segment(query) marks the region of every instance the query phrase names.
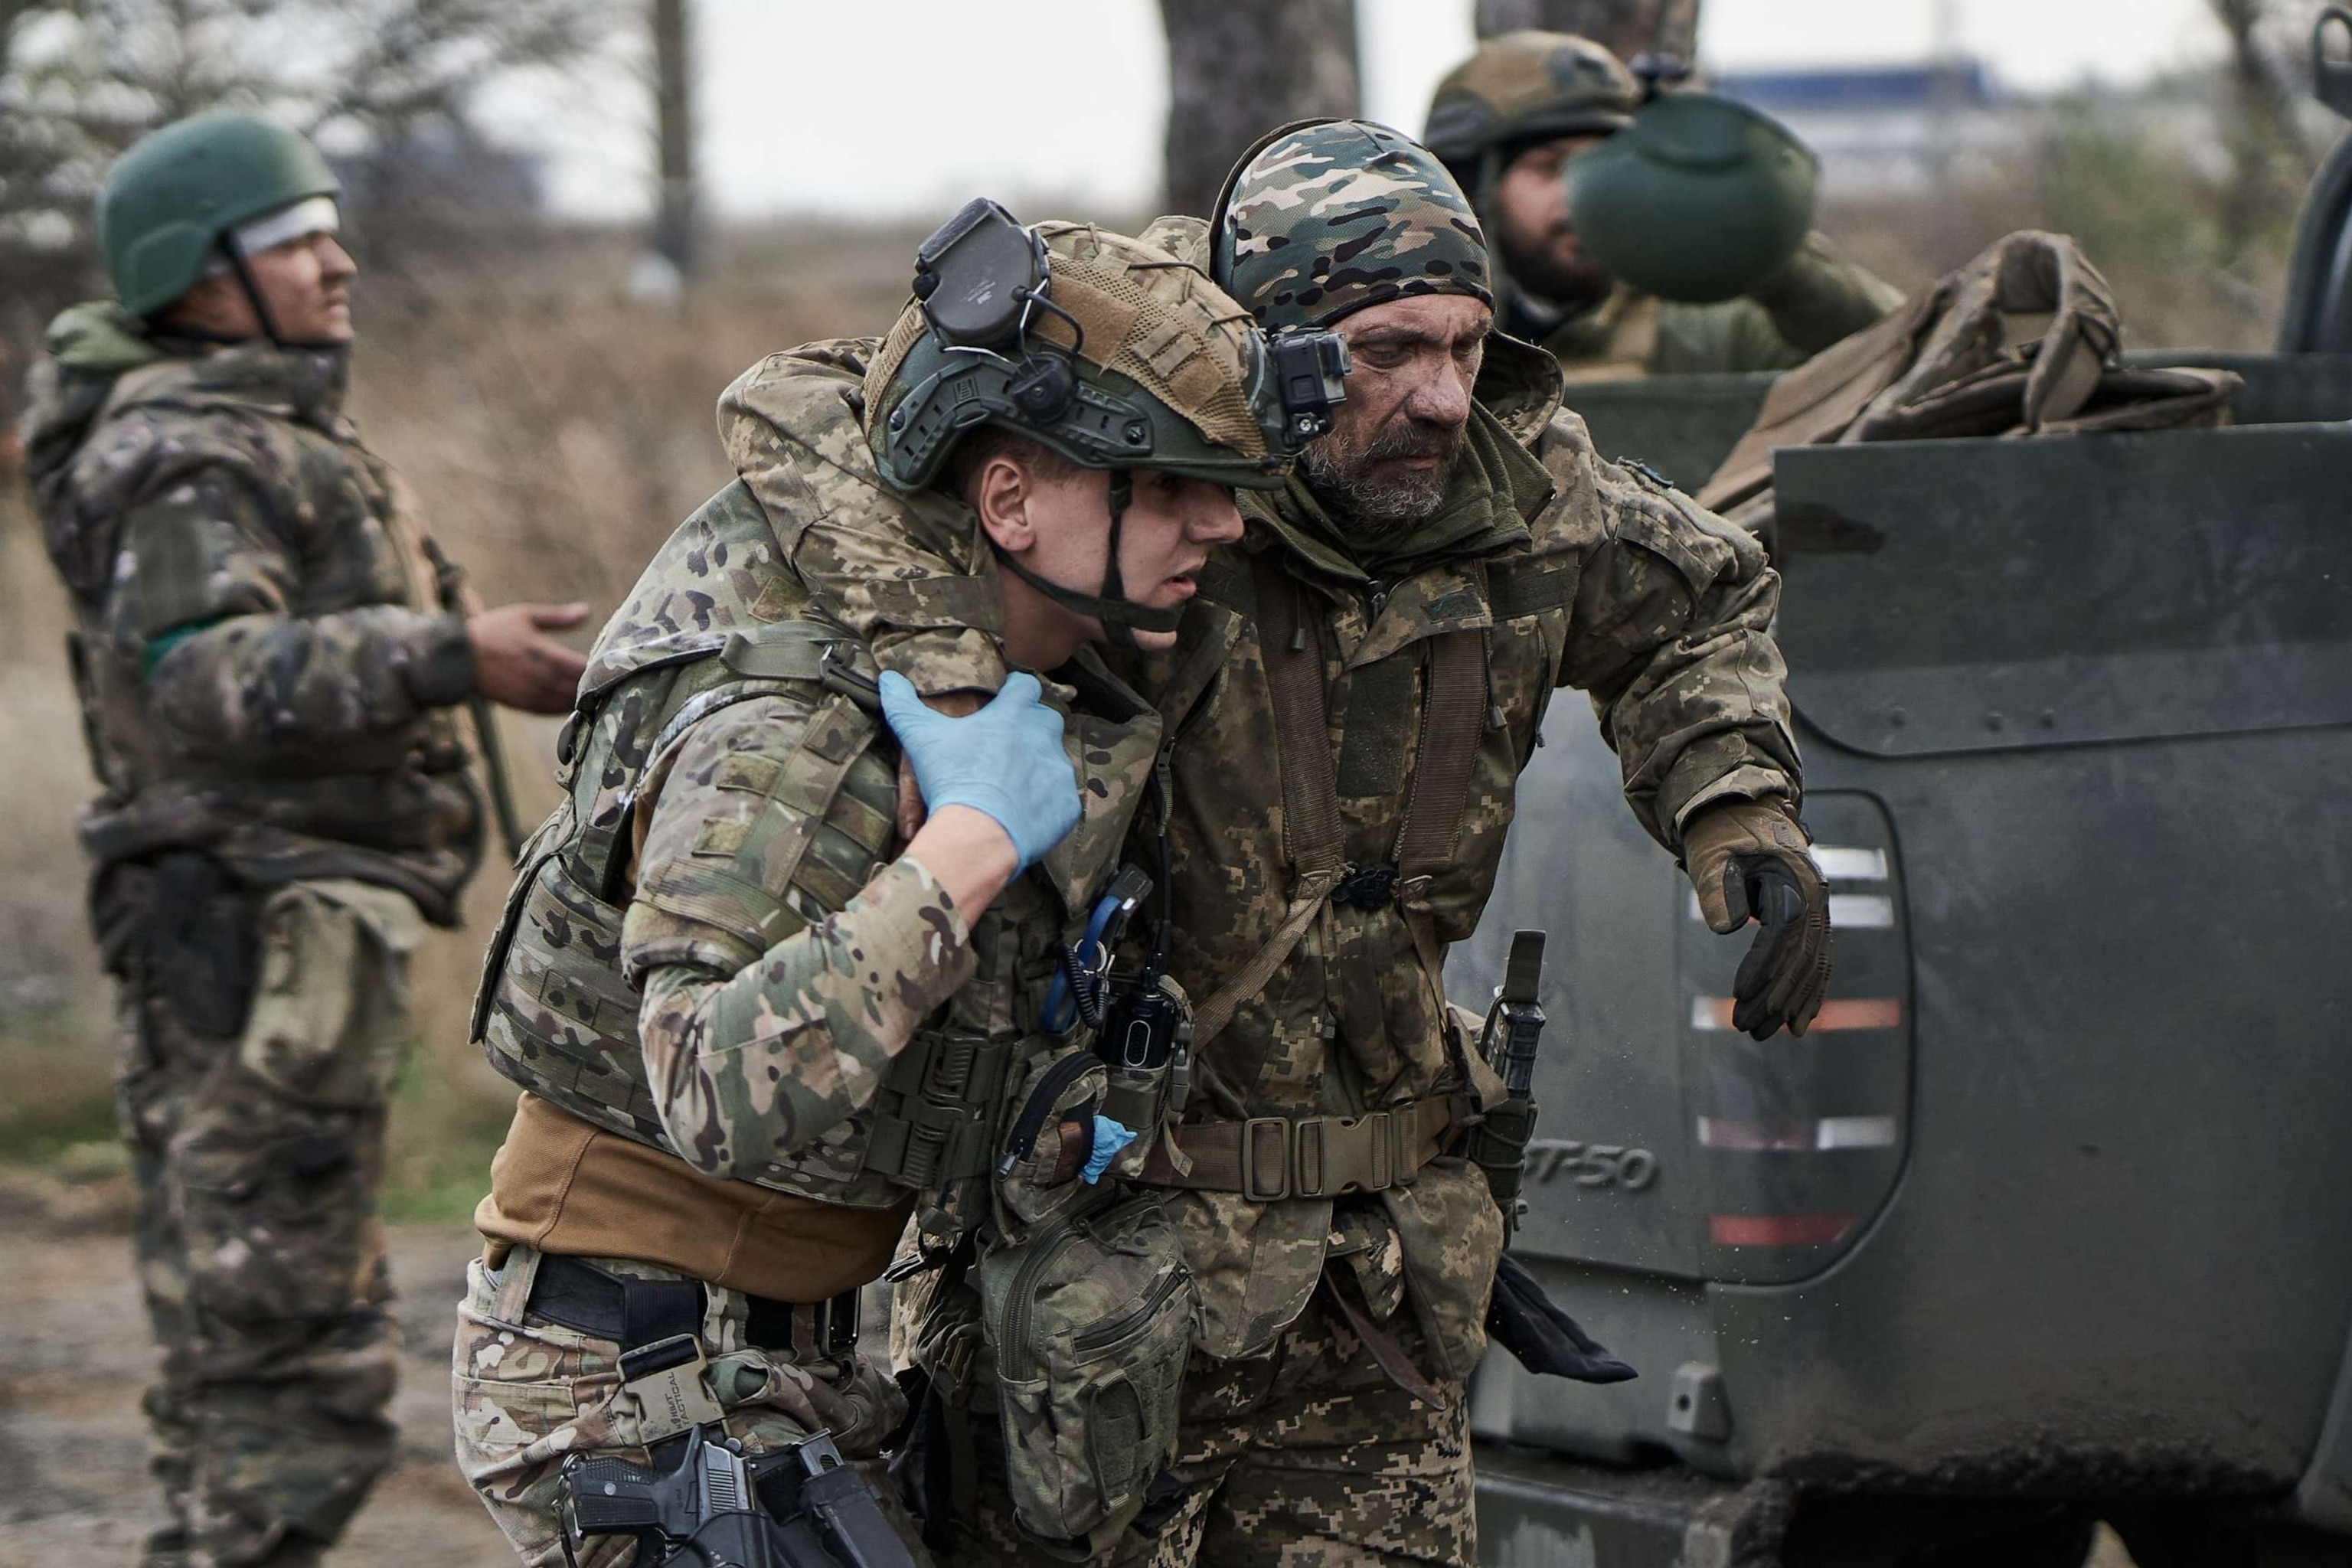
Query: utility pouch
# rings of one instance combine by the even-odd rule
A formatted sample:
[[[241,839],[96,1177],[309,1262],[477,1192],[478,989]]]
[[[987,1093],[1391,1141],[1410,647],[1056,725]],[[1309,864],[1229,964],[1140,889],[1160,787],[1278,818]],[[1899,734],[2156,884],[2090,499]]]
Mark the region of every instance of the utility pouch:
[[[995,1381],[1010,1491],[1019,1524],[1054,1557],[1078,1562],[1105,1551],[1142,1508],[1176,1443],[1180,1390],[1194,1334],[1197,1298],[1175,1228],[1152,1194],[1114,1201],[1016,1245],[1000,1246],[983,1257],[977,1270]]]
[[[112,969],[128,973],[133,964],[186,1029],[204,1038],[234,1038],[242,1034],[251,1007],[259,971],[259,913],[264,895],[243,883],[222,862],[197,850],[167,851],[150,864],[110,867],[93,899],[95,917]]]
[[[1093,1150],[1096,1112],[1103,1107],[1108,1090],[1106,1069],[1098,1058],[1082,1047],[1039,1054],[1016,1071],[1013,1093],[1004,1100],[1010,1112],[996,1136],[993,1180],[998,1233],[1017,1241],[1099,1203],[1104,1189],[1081,1180],[1081,1173]]]
[[[1138,1175],[1163,1123],[1181,1112],[1188,1096],[1192,1024],[1192,1006],[1180,984],[1163,973],[1148,987],[1132,982],[1121,988],[1114,976],[1115,999],[1098,1034],[1095,1052],[1105,1063],[1108,1080],[1103,1113],[1136,1132],[1138,1141],[1112,1162],[1110,1173],[1122,1176]]]

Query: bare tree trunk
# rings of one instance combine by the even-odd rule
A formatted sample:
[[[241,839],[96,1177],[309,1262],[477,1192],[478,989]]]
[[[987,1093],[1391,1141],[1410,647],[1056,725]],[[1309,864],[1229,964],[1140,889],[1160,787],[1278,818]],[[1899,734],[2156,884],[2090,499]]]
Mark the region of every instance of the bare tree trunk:
[[[1687,60],[1695,57],[1701,0],[1475,0],[1475,23],[1480,37],[1526,27],[1576,34],[1596,40],[1626,60],[1644,52],[1672,53]]]
[[[1287,121],[1316,116],[1355,116],[1360,110],[1354,0],[1160,0],[1171,61],[1171,101],[1165,145],[1167,199],[1174,211],[1205,216],[1234,160],[1260,134]]]
[[[682,282],[693,279],[698,260],[697,239],[697,188],[694,163],[692,40],[688,0],[654,0],[652,26],[656,61],[656,105],[659,202],[653,238],[654,249],[671,263]]]
[[[2221,218],[2228,260],[2234,260],[2268,220],[2292,205],[2293,196],[2280,166],[2298,140],[2288,96],[2266,53],[2263,34],[2274,8],[2271,0],[2210,0],[2210,9],[2225,33],[2231,49],[2225,71],[2228,85],[2230,120],[2222,133],[2233,162],[2233,176],[2222,199]]]

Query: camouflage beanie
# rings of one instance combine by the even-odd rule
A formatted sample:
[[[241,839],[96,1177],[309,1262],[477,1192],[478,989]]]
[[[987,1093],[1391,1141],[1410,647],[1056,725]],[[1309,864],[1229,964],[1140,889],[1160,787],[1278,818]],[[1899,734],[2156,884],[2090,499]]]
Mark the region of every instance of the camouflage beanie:
[[[1299,121],[1271,133],[1243,155],[1211,216],[1216,282],[1270,330],[1297,326],[1322,327],[1367,307],[1410,295],[1462,294],[1493,305],[1486,243],[1466,196],[1428,149],[1395,131],[1368,121]]]

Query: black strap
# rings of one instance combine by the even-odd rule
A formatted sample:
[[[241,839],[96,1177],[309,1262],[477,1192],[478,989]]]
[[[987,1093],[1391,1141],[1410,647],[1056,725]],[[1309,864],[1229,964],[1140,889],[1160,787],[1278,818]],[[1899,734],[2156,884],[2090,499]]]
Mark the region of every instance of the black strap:
[[[1183,605],[1159,609],[1132,603],[1124,596],[1119,558],[1125,514],[1132,500],[1132,478],[1129,469],[1110,469],[1109,508],[1110,526],[1104,581],[1099,594],[1088,595],[1057,584],[1022,565],[990,536],[989,546],[1002,565],[1033,588],[1069,611],[1099,620],[1112,643],[1133,647],[1133,633],[1138,630],[1173,633],[1181,624]]]
[[[649,1279],[617,1276],[575,1257],[541,1255],[526,1310],[554,1322],[618,1344],[625,1353],[681,1335],[701,1339],[709,1302],[705,1286],[692,1279]],[[856,1290],[824,1302],[805,1304],[747,1295],[746,1342],[755,1349],[839,1355],[854,1349],[858,1330]],[[795,1322],[810,1323],[814,1344],[795,1344]]]

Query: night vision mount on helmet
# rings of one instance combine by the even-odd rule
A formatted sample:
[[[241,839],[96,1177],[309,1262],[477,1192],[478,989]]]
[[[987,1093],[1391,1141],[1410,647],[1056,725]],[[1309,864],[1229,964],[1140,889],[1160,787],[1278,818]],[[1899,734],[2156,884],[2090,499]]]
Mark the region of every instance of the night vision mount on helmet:
[[[1278,488],[1299,449],[1328,430],[1349,368],[1345,344],[1332,332],[1301,331],[1269,337],[1202,277],[1176,289],[1148,288],[1141,276],[1182,264],[1129,241],[1131,254],[1109,255],[1111,237],[1077,226],[1023,227],[1002,205],[981,197],[968,204],[919,247],[911,310],[877,359],[872,442],[881,478],[908,492],[936,481],[961,437],[989,424],[1033,439],[1084,468],[1110,470],[1110,542],[1102,590],[1087,595],[1041,578],[997,549],[1001,563],[1066,608],[1099,619],[1115,640],[1130,641],[1132,630],[1173,631],[1182,612],[1139,605],[1124,598],[1118,554],[1133,469],[1141,468],[1244,489]],[[1094,255],[1077,254],[1087,235],[1100,242]]]

